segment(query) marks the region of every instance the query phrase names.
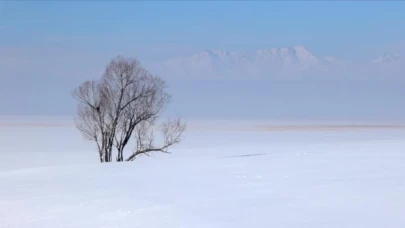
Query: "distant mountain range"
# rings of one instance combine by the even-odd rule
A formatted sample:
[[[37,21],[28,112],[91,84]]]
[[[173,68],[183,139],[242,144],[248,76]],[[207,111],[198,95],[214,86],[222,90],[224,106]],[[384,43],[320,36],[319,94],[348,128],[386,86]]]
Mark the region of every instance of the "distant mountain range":
[[[317,56],[304,46],[291,46],[293,47],[264,49],[250,52],[234,51],[218,51],[206,50],[196,54],[189,56],[177,58],[172,58],[162,62],[153,64],[152,69],[157,73],[176,77],[199,78],[284,78],[311,77],[332,77],[339,76],[341,77],[358,74],[364,74],[376,76],[376,72],[387,71],[393,74],[399,70],[405,70],[405,64],[401,64],[401,58],[397,55],[387,53],[371,61],[361,63],[357,63],[341,60],[331,56]]]

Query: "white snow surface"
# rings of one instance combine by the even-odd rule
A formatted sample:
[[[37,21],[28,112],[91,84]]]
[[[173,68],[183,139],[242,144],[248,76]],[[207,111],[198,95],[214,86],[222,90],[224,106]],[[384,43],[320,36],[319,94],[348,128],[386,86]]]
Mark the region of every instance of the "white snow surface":
[[[55,118],[26,121],[16,118],[0,118],[0,228],[54,228],[58,227],[97,228],[153,227],[176,228],[185,227],[240,228],[251,227],[350,228],[405,227],[405,143],[405,129],[374,129],[299,131],[257,131],[247,127],[249,123],[235,121],[226,123],[239,128],[225,129],[205,126],[198,128],[195,122],[186,133],[183,143],[173,149],[172,155],[156,154],[152,157],[142,157],[130,163],[99,164],[93,143],[83,141],[71,122]],[[214,125],[219,126],[221,122],[217,121]]]

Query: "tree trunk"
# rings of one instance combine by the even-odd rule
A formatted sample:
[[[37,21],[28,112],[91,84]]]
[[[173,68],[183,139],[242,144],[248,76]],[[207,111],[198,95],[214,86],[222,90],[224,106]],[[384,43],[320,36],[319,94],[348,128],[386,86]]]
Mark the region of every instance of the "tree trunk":
[[[106,148],[102,154],[101,153],[101,158],[100,158],[102,163],[105,162],[111,162],[111,152],[107,149]]]
[[[118,151],[118,155],[116,160],[118,161],[116,162],[122,162],[123,160],[123,148],[119,148]]]

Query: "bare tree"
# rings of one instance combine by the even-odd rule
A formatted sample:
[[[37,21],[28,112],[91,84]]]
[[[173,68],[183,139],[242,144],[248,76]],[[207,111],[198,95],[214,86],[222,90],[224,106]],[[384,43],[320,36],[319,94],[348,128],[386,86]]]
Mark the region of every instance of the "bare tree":
[[[74,97],[79,101],[78,108],[78,114],[76,118],[76,125],[86,139],[95,141],[97,145],[99,153],[100,162],[106,162],[109,160],[109,156],[108,151],[110,150],[108,147],[109,134],[110,134],[108,127],[109,125],[107,116],[108,114],[109,105],[106,98],[102,88],[99,82],[95,81],[87,81],[80,85],[74,92]]]
[[[164,126],[162,130],[164,135],[164,146],[159,148],[153,148],[153,131],[150,130],[155,126],[158,116],[169,102],[172,97],[165,91],[166,83],[160,78],[151,74],[135,59],[119,56],[110,61],[100,81],[87,81],[74,90],[73,97],[79,102],[78,107],[78,114],[76,120],[76,125],[86,139],[95,141],[98,149],[101,162],[112,162],[112,150],[116,147],[117,153],[116,161],[130,161],[134,160],[135,156],[143,153],[137,153],[137,149],[126,159],[124,159],[124,150],[126,146],[131,139],[134,131],[137,144],[138,144],[140,134],[142,138],[142,143],[148,141],[147,151],[142,154],[156,151],[167,152],[168,147],[180,142],[181,135],[185,129],[185,125],[179,120],[174,122],[169,120]],[[150,133],[146,139],[144,138],[146,133]]]
[[[134,161],[135,157],[141,154],[149,155],[149,153],[154,152],[160,152],[169,153],[168,148],[171,146],[180,142],[182,133],[185,131],[186,126],[179,120],[173,121],[169,120],[162,124],[163,144],[159,146],[155,146],[154,141],[155,137],[154,136],[154,132],[153,128],[154,122],[144,122],[137,126],[135,135],[136,141],[136,147],[133,152],[134,153],[125,160],[127,161]]]

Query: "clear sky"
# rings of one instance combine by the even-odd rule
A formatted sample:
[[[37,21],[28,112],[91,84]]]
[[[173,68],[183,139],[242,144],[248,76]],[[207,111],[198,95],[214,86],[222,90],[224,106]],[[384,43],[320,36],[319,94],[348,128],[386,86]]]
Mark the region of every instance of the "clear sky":
[[[399,41],[405,37],[405,2],[401,1],[390,2],[386,1],[316,1],[312,2],[298,1],[252,1],[248,2],[214,1],[64,1],[22,1],[18,2],[4,1],[0,7],[0,37],[1,47],[49,47],[56,46],[60,48],[73,46],[77,47],[88,46],[95,48],[118,49],[130,46],[134,48],[157,45],[174,44],[201,49],[205,48],[230,50],[280,47],[301,44],[322,55],[333,54],[338,57],[350,58],[357,53],[389,45]]]
[[[0,95],[9,99],[2,98],[0,114],[70,114],[74,112],[74,105],[70,97],[70,91],[80,82],[91,77],[98,77],[109,59],[118,54],[135,55],[146,61],[158,61],[171,57],[195,53],[204,49],[235,50],[250,50],[297,45],[303,45],[318,55],[331,55],[344,59],[354,59],[381,55],[385,50],[392,49],[405,40],[405,1],[315,1],[311,2],[297,1],[155,1],[0,1],[0,85]],[[196,103],[183,97],[202,99],[205,90],[195,84],[204,85],[208,88],[217,83],[208,81],[203,83],[185,82],[177,82],[171,86],[178,89],[173,93],[178,94],[174,113],[182,113],[182,109],[186,115],[217,115],[207,109],[216,106],[208,101],[214,97],[199,102],[209,106],[199,106],[198,113],[191,112],[187,107]],[[256,102],[249,103],[251,110],[257,109],[262,111],[254,113],[245,110],[240,112],[245,116],[271,116],[271,110],[259,107],[262,100],[274,100],[271,104],[283,106],[303,96],[288,90],[293,88],[279,89],[274,93],[255,95],[255,84],[246,90]],[[386,111],[372,105],[351,111],[358,117],[374,112],[375,117],[400,117],[405,111],[397,110],[399,105],[405,104],[399,97],[405,94],[398,85],[387,85],[392,95]],[[244,85],[235,84],[234,88],[230,86],[217,86],[219,97],[225,88],[228,98],[223,98],[231,105],[229,113],[223,109],[219,115],[223,116],[232,115],[237,116],[238,110],[237,94]],[[365,102],[358,97],[358,103],[354,104],[338,102],[338,95],[333,95],[339,107],[314,99],[314,94],[310,94],[311,86],[304,87],[312,108],[322,106],[351,109]],[[292,116],[300,110],[298,105],[293,106],[278,112],[277,116]],[[378,100],[385,94],[382,90],[371,90],[377,85],[371,85],[366,89],[370,93],[368,97]],[[352,87],[353,96],[359,95],[365,99],[365,95],[360,93],[357,87]],[[43,103],[44,99],[54,99],[55,107]],[[314,112],[301,110],[309,116]],[[280,101],[280,97],[287,99],[284,103]],[[189,93],[200,90],[201,94]],[[336,109],[330,116],[336,116]]]

